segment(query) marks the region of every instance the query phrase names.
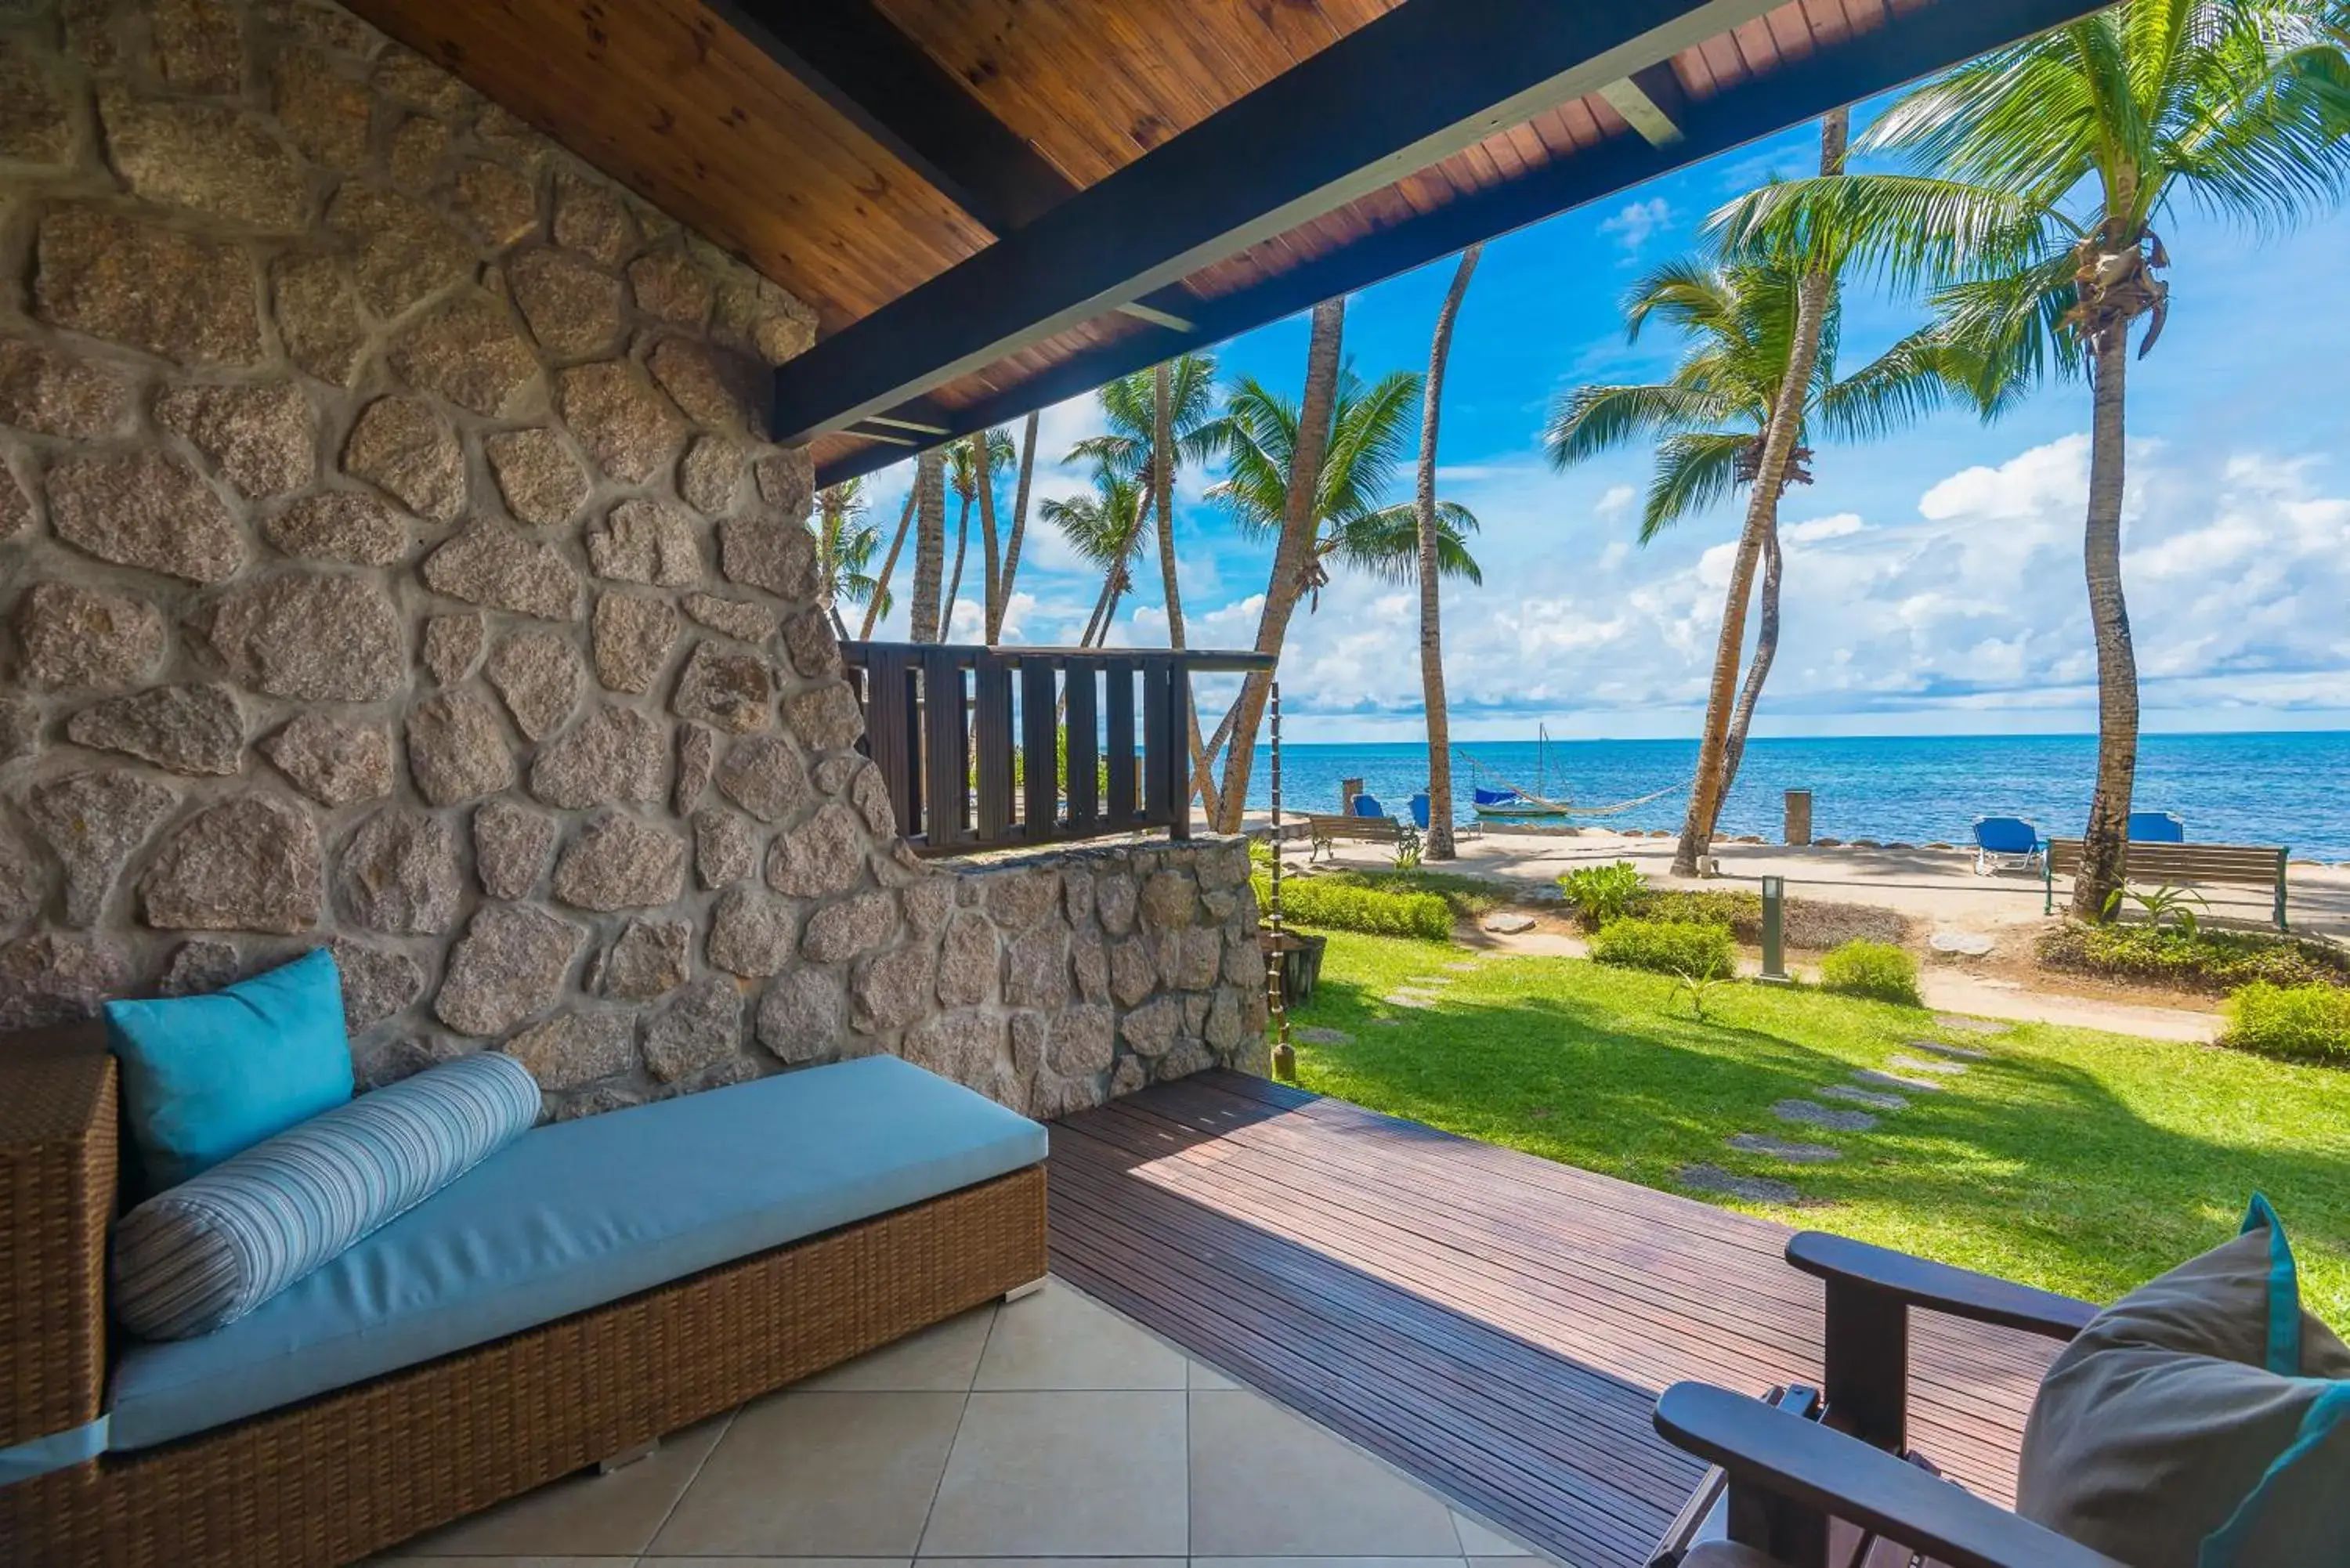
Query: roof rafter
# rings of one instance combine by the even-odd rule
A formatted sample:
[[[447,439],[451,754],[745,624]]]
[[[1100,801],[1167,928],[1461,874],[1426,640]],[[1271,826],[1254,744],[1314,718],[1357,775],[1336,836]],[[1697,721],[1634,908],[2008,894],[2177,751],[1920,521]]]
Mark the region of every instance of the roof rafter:
[[[2101,8],[2106,0],[1968,0],[1898,13],[1883,26],[1711,98],[1678,106],[1679,139],[1658,145],[1641,138],[1617,138],[1518,179],[1374,234],[1348,247],[1243,290],[1200,302],[1194,347],[1222,340],[1578,205],[1591,202]],[[1008,421],[1156,363],[1172,352],[1164,340],[1138,335],[1064,360],[1003,392],[949,410],[926,399],[918,405],[952,438]],[[858,450],[822,466],[816,478],[822,485],[885,467],[907,455],[902,448]],[[821,345],[780,369],[779,383],[824,348]],[[854,330],[826,341],[842,343]]]

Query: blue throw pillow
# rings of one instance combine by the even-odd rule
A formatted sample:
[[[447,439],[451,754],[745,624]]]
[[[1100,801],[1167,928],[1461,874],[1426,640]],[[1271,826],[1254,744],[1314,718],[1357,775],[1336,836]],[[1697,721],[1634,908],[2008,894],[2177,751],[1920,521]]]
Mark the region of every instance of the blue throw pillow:
[[[351,1099],[353,1081],[338,974],[330,953],[320,948],[286,965],[207,995],[170,1000],[109,1002],[104,1009],[109,1048],[120,1063],[126,1117],[137,1158],[141,1193],[161,1192],[297,1123]]]
[[[149,1338],[188,1338],[234,1322],[445,1186],[533,1127],[542,1107],[540,1091],[532,1075],[511,1056],[487,1052],[444,1064],[321,1115],[140,1204],[118,1224],[113,1240],[113,1304],[124,1326]]]

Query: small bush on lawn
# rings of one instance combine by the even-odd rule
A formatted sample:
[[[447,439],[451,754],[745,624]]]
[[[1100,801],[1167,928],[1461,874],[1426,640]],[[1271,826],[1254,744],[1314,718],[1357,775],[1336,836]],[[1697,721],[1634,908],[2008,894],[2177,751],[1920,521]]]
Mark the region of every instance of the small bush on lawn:
[[[1722,888],[1698,889],[1648,889],[1634,900],[1632,912],[1643,919],[1694,922],[1725,927],[1741,940],[1759,940],[1762,898],[1758,891]]]
[[[1286,924],[1449,942],[1453,929],[1452,913],[1445,899],[1432,893],[1391,891],[1347,882],[1334,877],[1285,877],[1283,885],[1284,917]],[[1268,874],[1259,873],[1253,877],[1261,909],[1270,908],[1271,885]]]
[[[1668,973],[1700,977],[1726,976],[1734,972],[1732,937],[1727,927],[1697,921],[1654,920],[1627,918],[1603,924],[1591,941],[1591,956],[1601,962]]]
[[[1466,874],[1430,870],[1424,867],[1409,870],[1356,868],[1324,872],[1316,880],[1324,883],[1367,888],[1386,891],[1439,895],[1457,916],[1465,919],[1477,918],[1492,911],[1507,900],[1510,889],[1506,886]]]
[[[2285,987],[2257,981],[2235,992],[2228,1002],[2229,1022],[2221,1044],[2277,1057],[2350,1064],[2350,991],[2321,983]]]
[[[1888,944],[1856,940],[1846,942],[1825,954],[1821,961],[1822,987],[1827,991],[1891,1002],[1915,1003],[1920,1001],[1916,960],[1906,950]]]
[[[1630,861],[1620,861],[1608,864],[1581,867],[1560,877],[1557,882],[1567,898],[1575,904],[1583,925],[1592,929],[1631,914],[1633,904],[1646,889],[1645,877]]]
[[[2067,921],[2040,937],[2036,951],[2042,964],[2050,969],[2116,979],[2147,981],[2208,994],[2223,995],[2257,981],[2285,988],[2314,984],[2350,986],[2350,954],[2330,945],[2287,937],[2201,927],[2191,932],[2178,926],[2101,925]]]

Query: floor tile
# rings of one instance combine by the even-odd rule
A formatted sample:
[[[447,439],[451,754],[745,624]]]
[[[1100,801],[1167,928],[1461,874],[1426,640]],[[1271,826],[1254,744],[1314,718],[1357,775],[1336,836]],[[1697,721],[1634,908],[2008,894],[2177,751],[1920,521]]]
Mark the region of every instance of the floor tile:
[[[400,1545],[397,1555],[407,1558],[546,1557],[558,1560],[616,1555],[629,1559],[645,1549],[722,1437],[731,1417],[722,1417],[666,1438],[653,1456],[607,1475],[587,1472],[562,1480]]]
[[[1309,1556],[1280,1555],[1252,1557],[1196,1557],[1191,1560],[1191,1568],[1465,1568],[1464,1560],[1458,1556],[1435,1557],[1391,1556]]]
[[[1522,1557],[1532,1555],[1528,1549],[1483,1521],[1459,1510],[1453,1510],[1452,1518],[1462,1551],[1467,1556],[1484,1558]]]
[[[1186,1552],[1185,1395],[1179,1391],[1048,1391],[972,1393],[920,1548],[923,1556],[1180,1555]]]
[[[949,1392],[793,1392],[764,1399],[743,1409],[652,1544],[652,1555],[911,1556],[953,1439],[965,1396]]]
[[[1182,1389],[1187,1372],[1183,1355],[1128,1320],[1055,1279],[1037,1293],[1003,1307],[996,1316],[972,1386],[980,1390],[1113,1389]]]
[[[1180,1557],[1079,1557],[1059,1556],[1018,1557],[992,1556],[951,1558],[931,1557],[918,1559],[912,1568],[1188,1568],[1187,1559]]]
[[[1191,1537],[1195,1556],[1326,1556],[1403,1555],[1457,1558],[1461,1552],[1448,1505],[1361,1451],[1255,1393],[1243,1390],[1190,1393]]]
[[[1230,1390],[1243,1387],[1243,1384],[1232,1378],[1207,1363],[1194,1360],[1188,1363],[1188,1387],[1192,1389]]]
[[[367,1564],[430,1563],[434,1568],[632,1568],[639,1560],[631,1555],[558,1556],[526,1556],[497,1555],[456,1557],[451,1556],[420,1557],[381,1556],[367,1560]]]
[[[997,1308],[993,1303],[911,1335],[795,1385],[795,1391],[966,1391],[970,1388]]]
[[[679,1568],[910,1568],[910,1559],[899,1557],[707,1556],[669,1557],[649,1556],[637,1560],[637,1568],[649,1564],[675,1564]]]

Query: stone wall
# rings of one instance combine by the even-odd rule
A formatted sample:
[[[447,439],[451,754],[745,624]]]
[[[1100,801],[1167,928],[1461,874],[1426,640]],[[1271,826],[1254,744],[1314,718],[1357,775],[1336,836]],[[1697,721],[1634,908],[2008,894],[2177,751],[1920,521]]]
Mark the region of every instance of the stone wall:
[[[85,1015],[107,996],[201,992],[324,942],[339,960],[359,1075],[371,1084],[493,1044],[529,1064],[560,1113],[588,1112],[847,1054],[891,1049],[1044,1113],[1254,1049],[1263,1016],[1245,861],[1234,844],[1076,855],[957,876],[923,867],[899,842],[817,592],[806,457],[761,440],[767,368],[807,346],[812,318],[795,300],[343,10],[307,0],[24,0],[0,9],[0,1030]]]

